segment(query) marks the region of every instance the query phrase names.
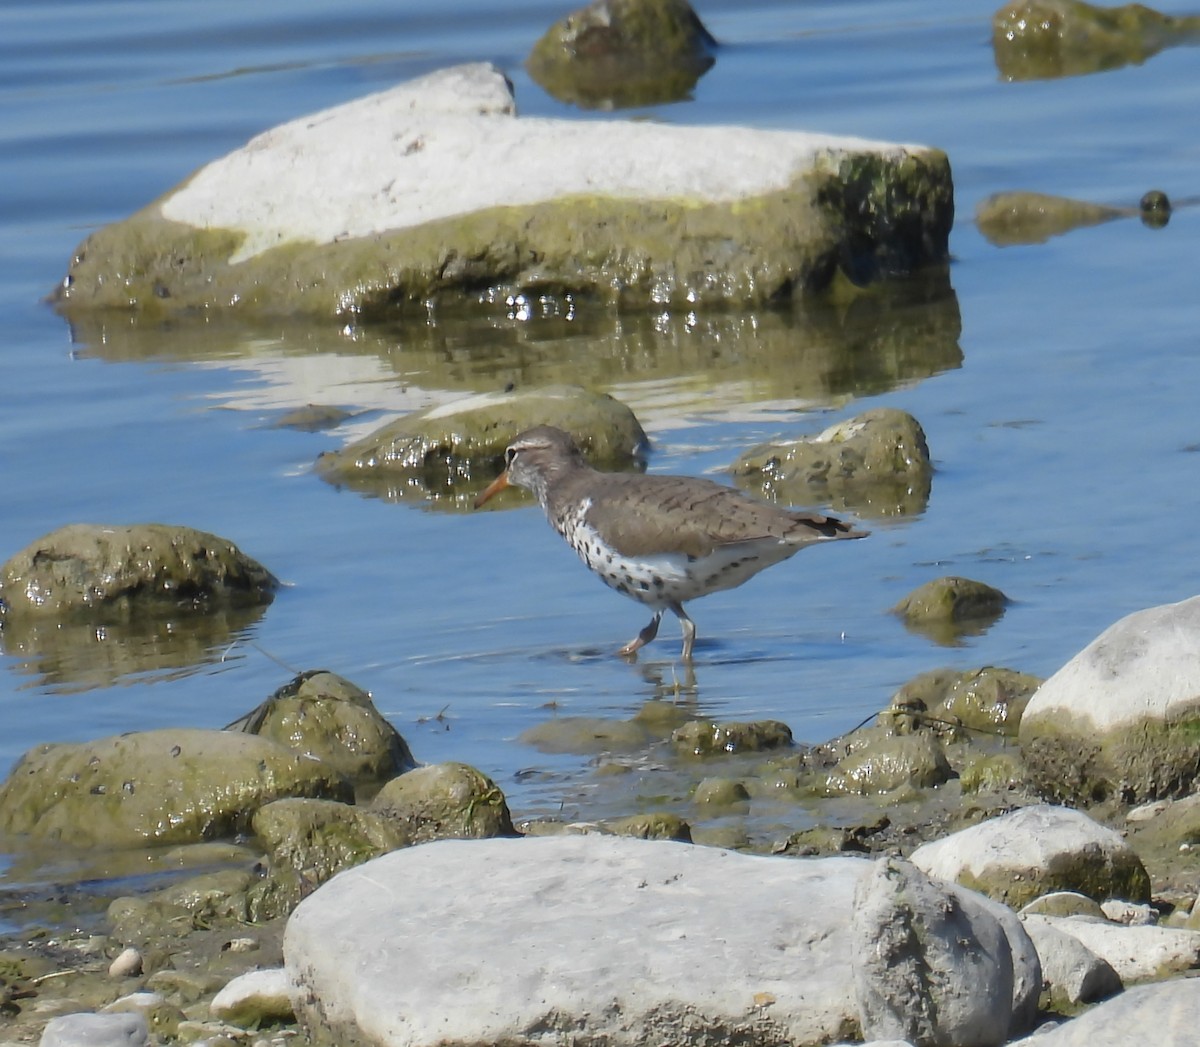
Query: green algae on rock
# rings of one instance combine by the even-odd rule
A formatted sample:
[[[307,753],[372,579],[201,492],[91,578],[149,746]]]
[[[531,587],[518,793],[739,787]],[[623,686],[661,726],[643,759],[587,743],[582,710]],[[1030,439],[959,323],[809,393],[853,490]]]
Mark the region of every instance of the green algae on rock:
[[[226,539],[187,527],[158,524],[120,525],[72,524],[45,535],[11,557],[0,568],[0,620],[29,616],[68,616],[78,613],[126,618],[138,612],[171,609],[203,609],[216,605],[258,605],[271,602],[278,583],[272,574]]]
[[[310,670],[296,676],[250,713],[226,727],[273,740],[303,755],[317,759],[346,777],[354,786],[376,784],[417,766],[406,741],[377,710],[369,694],[343,678],[324,670]]]
[[[976,207],[975,222],[982,235],[998,247],[1044,243],[1051,238],[1081,228],[1090,227],[1130,215],[1136,211],[1046,194],[1026,191],[1008,191],[994,194],[981,201]]]
[[[790,727],[778,721],[768,720],[741,723],[694,720],[675,729],[671,735],[671,743],[678,753],[699,756],[757,752],[790,747],[793,741]]]
[[[97,231],[79,248],[54,299],[66,316],[113,309],[151,317],[308,315],[347,319],[426,316],[432,304],[490,308],[493,303],[556,301],[571,312],[590,300],[617,307],[695,310],[771,303],[827,289],[838,271],[858,282],[946,265],[954,194],[948,159],[936,149],[790,132],[675,126],[632,121],[579,122],[515,118],[510,86],[498,69],[480,64],[458,67],[277,127],[197,172],[186,182],[129,218]],[[654,154],[651,166],[632,160]]]
[[[1003,615],[1009,601],[1003,592],[982,582],[955,576],[945,576],[926,583],[904,597],[891,610],[903,619],[908,628],[942,644],[954,645],[965,635],[977,635],[983,633]]]
[[[1197,757],[1200,721],[1200,596],[1132,613],[1109,627],[1045,682],[1032,697],[1021,720],[1019,737],[1023,755],[1035,782],[1047,796],[1068,802],[1089,804],[1112,800],[1125,804],[1189,795],[1196,787],[1200,764]]]
[[[716,43],[687,0],[596,0],[556,23],[536,42],[525,64],[532,79],[558,100],[590,108],[608,109],[659,104],[685,99],[700,77],[713,65]]]
[[[469,511],[476,495],[503,469],[506,445],[521,431],[543,423],[568,430],[591,461],[599,467],[627,467],[636,462],[648,439],[630,408],[610,396],[567,384],[474,395],[403,416],[341,449],[321,455],[315,466],[322,479],[391,500],[415,497],[430,500],[437,507]]]
[[[734,479],[741,485],[769,498],[796,505],[826,505],[874,518],[923,513],[929,496],[933,471],[925,434],[915,417],[895,408],[875,408],[826,429],[814,437],[761,445],[743,454],[733,466]]]
[[[214,839],[246,830],[256,809],[285,795],[352,800],[351,787],[335,770],[266,739],[244,734],[194,729],[170,728],[129,734],[76,744],[42,745],[24,754],[0,788],[0,831],[78,847],[126,848]]]
[[[1168,46],[1192,42],[1200,38],[1200,16],[1167,16],[1138,2],[1108,9],[1076,0],[1017,0],[1000,8],[993,17],[993,43],[995,62],[1000,74],[1011,81],[1082,75],[1119,68],[1128,64],[1141,64]]]
[[[385,815],[411,836],[414,842],[424,842],[435,839],[482,839],[491,837],[516,835],[504,794],[492,780],[474,768],[460,763],[450,762],[421,767],[393,779],[384,786],[372,802],[371,809]]]

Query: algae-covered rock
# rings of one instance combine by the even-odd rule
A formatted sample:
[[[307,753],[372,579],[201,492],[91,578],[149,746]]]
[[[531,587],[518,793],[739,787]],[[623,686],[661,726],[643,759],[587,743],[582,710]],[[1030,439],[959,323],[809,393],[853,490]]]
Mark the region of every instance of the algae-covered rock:
[[[444,763],[417,768],[386,783],[368,809],[383,814],[416,842],[450,838],[473,839],[516,835],[504,795],[494,782],[474,768],[458,763]]]
[[[1014,81],[1088,74],[1132,64],[1141,64],[1167,46],[1195,40],[1200,33],[1200,16],[1168,16],[1139,3],[1104,8],[1076,0],[1017,0],[1000,8],[993,17],[993,43],[995,63],[1002,76]]]
[[[953,773],[942,746],[931,733],[892,735],[878,727],[857,732],[858,745],[825,774],[820,790],[826,795],[875,795],[903,789],[925,789],[934,787],[952,778]]]
[[[1017,736],[1021,719],[1030,699],[1042,682],[1038,677],[1006,668],[986,666],[982,668],[963,672],[943,696],[933,711],[938,717],[951,718],[966,728],[1011,737]]]
[[[76,744],[49,744],[36,747],[20,759],[0,789],[0,831],[82,847],[128,848],[154,843],[182,843],[231,835],[246,830],[256,809],[286,795],[351,800],[351,787],[335,770],[266,739],[240,733],[172,728],[129,734]]]
[[[711,776],[703,779],[698,783],[693,793],[693,803],[698,806],[727,807],[747,803],[750,799],[750,794],[745,785],[738,779]]]
[[[405,826],[380,811],[322,799],[286,798],[263,806],[255,814],[252,825],[255,835],[269,855],[269,870],[265,879],[250,889],[248,906],[251,917],[259,921],[288,913],[306,895],[340,871],[414,842],[414,838]]]
[[[517,119],[510,85],[499,69],[481,63],[433,72],[422,79],[278,126],[196,172],[182,184],[128,218],[94,232],[77,250],[54,298],[68,318],[103,309],[208,323],[219,317],[318,316],[350,322],[391,317],[428,317],[431,310],[571,314],[589,307],[696,311],[766,304],[827,291],[839,273],[862,285],[947,265],[954,192],[948,158],[936,149],[783,131],[622,121]]]
[[[1028,783],[1028,774],[1017,752],[1002,752],[968,759],[958,773],[960,786],[964,795],[985,792],[1003,792],[1025,787]]]
[[[1008,668],[985,666],[970,670],[938,669],[920,674],[904,684],[893,696],[889,705],[880,715],[890,729],[898,734],[926,728],[957,740],[963,740],[963,728],[998,736],[1015,736],[1021,718],[1030,698],[1042,681],[1037,677]]]
[[[1200,734],[1200,597],[1136,612],[1113,624],[1043,684],[1026,705],[1018,736],[1032,778],[1047,797],[1092,804],[1112,797],[1128,804],[1159,798],[1189,795],[1195,788],[1198,774],[1197,739]]]
[[[256,605],[270,602],[278,582],[267,570],[226,539],[187,527],[155,524],[117,526],[70,524],[38,539],[0,566],[0,621],[28,616],[62,617],[80,614],[126,618],[140,612],[185,608],[202,610],[215,605]]]
[[[686,98],[701,75],[712,65],[716,43],[686,0],[596,0],[554,24],[535,44],[525,64],[532,78],[556,99],[589,108],[616,108],[659,104]]]
[[[239,924],[247,920],[246,892],[255,878],[248,870],[226,869],[198,875],[149,893],[116,898],[108,907],[107,916],[113,937],[122,943],[143,948],[149,943],[184,937],[188,932],[214,923]]]
[[[481,394],[404,416],[340,450],[323,454],[317,461],[317,473],[328,481],[392,500],[410,497],[430,499],[440,507],[464,510],[503,467],[505,447],[518,433],[537,425],[553,425],[568,432],[596,467],[629,467],[646,445],[646,435],[630,408],[615,399],[574,386],[558,385],[531,389]]]
[[[828,505],[875,518],[922,513],[931,489],[932,467],[925,435],[917,420],[905,412],[891,408],[876,408],[827,429],[813,438],[757,446],[741,456],[732,469],[737,483],[770,498],[797,505]]]
[[[662,813],[632,815],[608,820],[603,823],[603,828],[615,835],[648,840],[664,840],[682,842],[692,842],[691,830],[688,822],[677,815]]]
[[[1008,604],[1008,598],[999,590],[982,582],[955,576],[946,576],[926,583],[907,595],[892,608],[892,612],[902,617],[909,628],[943,644],[953,644],[963,635],[973,635],[983,632],[1002,616]]]
[[[979,231],[992,243],[999,247],[1043,243],[1051,238],[1078,229],[1097,225],[1128,215],[1131,211],[1053,195],[1023,191],[1006,191],[989,196],[977,205],[975,219]]]
[[[1046,805],[1034,805],[994,818],[922,846],[912,853],[912,861],[929,875],[958,882],[1016,909],[1051,891],[1076,891],[1100,901],[1115,897],[1138,902],[1150,899],[1150,880],[1142,862],[1120,835],[1076,810]]]
[[[793,740],[790,728],[779,721],[767,720],[742,723],[695,720],[680,726],[671,735],[671,743],[679,753],[703,756],[767,751],[791,746]]]
[[[299,674],[249,714],[230,725],[226,730],[237,729],[275,741],[295,751],[319,760],[339,772],[356,785],[378,782],[414,768],[416,763],[405,740],[374,706],[371,696],[340,676],[323,670],[313,670]]]
[[[533,726],[522,732],[518,740],[542,752],[588,754],[607,752],[632,752],[646,748],[655,737],[644,724],[635,720],[618,720],[596,717],[569,716],[554,718]]]

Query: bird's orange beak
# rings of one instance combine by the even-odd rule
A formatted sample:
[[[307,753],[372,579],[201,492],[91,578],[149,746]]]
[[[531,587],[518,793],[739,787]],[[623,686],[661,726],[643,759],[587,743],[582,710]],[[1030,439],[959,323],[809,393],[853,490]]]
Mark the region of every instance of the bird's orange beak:
[[[510,485],[508,471],[505,470],[474,500],[474,508],[478,509],[492,497],[496,494]]]

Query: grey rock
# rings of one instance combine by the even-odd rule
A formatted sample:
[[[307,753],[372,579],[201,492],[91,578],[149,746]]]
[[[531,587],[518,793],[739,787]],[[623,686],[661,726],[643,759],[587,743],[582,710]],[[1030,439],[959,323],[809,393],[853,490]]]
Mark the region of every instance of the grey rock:
[[[139,1013],[126,1012],[105,1014],[81,1013],[65,1015],[51,1019],[47,1024],[40,1040],[40,1047],[143,1047],[150,1041],[146,1019]]]

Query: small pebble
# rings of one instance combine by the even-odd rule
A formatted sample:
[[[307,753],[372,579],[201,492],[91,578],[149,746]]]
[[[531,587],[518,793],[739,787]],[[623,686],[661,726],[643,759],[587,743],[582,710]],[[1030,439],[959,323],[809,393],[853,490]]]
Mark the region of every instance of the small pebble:
[[[132,977],[142,974],[143,960],[141,953],[135,948],[127,947],[111,962],[109,969],[109,976],[116,978]]]

